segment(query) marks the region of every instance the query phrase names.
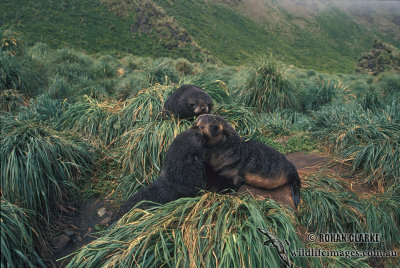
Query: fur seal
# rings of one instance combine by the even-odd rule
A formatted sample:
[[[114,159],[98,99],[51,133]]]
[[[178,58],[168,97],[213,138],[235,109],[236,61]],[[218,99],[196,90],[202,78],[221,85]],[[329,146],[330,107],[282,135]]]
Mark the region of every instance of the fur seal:
[[[219,175],[230,180],[237,190],[242,184],[246,183],[254,187],[268,189],[274,189],[286,184],[290,184],[294,204],[296,208],[300,200],[300,192],[301,182],[295,166],[285,158],[285,156],[273,148],[254,140],[244,141],[230,124],[221,117],[213,115],[207,114],[198,116],[195,122],[195,126],[199,127],[203,133],[204,145],[204,162],[208,165]]]
[[[202,89],[192,84],[186,84],[188,85],[183,85],[175,91],[172,94],[166,101],[164,105],[163,111],[168,114],[171,113],[177,116],[182,119],[187,118],[191,118],[198,115],[210,113],[213,106],[212,97]]]
[[[129,198],[121,207],[119,214],[121,216],[130,210],[134,205],[143,200],[164,204],[183,197],[188,197],[197,195],[200,189],[204,189],[205,181],[205,175],[203,159],[202,132],[196,127],[192,127],[177,136],[168,148],[165,160],[159,178],[155,181]],[[139,207],[144,208],[152,205],[147,202],[143,202]]]

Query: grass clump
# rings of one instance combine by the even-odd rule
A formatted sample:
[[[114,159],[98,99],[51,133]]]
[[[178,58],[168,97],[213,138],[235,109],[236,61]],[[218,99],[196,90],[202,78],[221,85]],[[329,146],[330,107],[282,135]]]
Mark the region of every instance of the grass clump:
[[[3,111],[14,113],[18,111],[22,105],[26,105],[28,101],[27,100],[18,90],[3,90],[1,91],[0,92],[0,109]]]
[[[66,267],[102,267],[119,266],[128,267],[132,266],[149,267],[157,266],[210,267],[218,266],[225,267],[264,267],[273,266],[279,267],[281,260],[272,247],[263,246],[264,236],[255,228],[260,227],[265,228],[282,240],[286,239],[291,242],[290,249],[296,249],[301,247],[301,243],[291,222],[293,219],[290,212],[282,208],[275,201],[262,201],[247,197],[240,198],[226,195],[220,195],[212,193],[206,193],[202,196],[194,198],[183,198],[147,211],[133,209],[111,228],[106,231],[102,238],[95,241],[80,250]],[[306,265],[304,257],[291,260],[298,266]]]
[[[140,90],[149,86],[146,77],[144,73],[140,71],[133,71],[133,72],[120,79],[116,87],[115,94],[116,99],[120,99],[124,100],[137,94]]]
[[[260,114],[260,121],[261,129],[262,133],[268,136],[275,135],[289,135],[293,133],[293,132],[306,131],[310,129],[312,124],[311,118],[306,115],[297,112],[292,110],[283,109],[279,109],[271,113],[266,113]]]
[[[114,142],[120,135],[122,131],[118,120],[116,117],[116,112],[120,109],[117,103],[109,102],[111,101],[100,102],[87,96],[83,100],[69,106],[69,107],[60,117],[55,128],[62,130],[72,130],[76,131],[92,141],[96,143],[96,137],[105,145],[108,145]]]
[[[145,70],[147,77],[147,79],[150,84],[155,84],[157,83],[165,85],[171,83],[177,83],[179,80],[179,75],[172,63],[173,62],[169,59],[158,59],[160,60],[156,60]]]
[[[31,47],[27,50],[27,55],[32,58],[35,59],[42,59],[46,60],[47,59],[51,56],[54,51],[46,44],[41,42],[37,42],[36,44]]]
[[[335,105],[330,106],[323,109],[319,112],[315,113],[316,117],[314,128],[314,135],[320,135],[326,138],[333,150],[346,161],[351,162],[354,171],[360,169],[370,176],[370,180],[378,182],[379,186],[383,187],[388,181],[390,185],[397,184],[400,176],[400,171],[399,167],[400,161],[400,123],[399,119],[400,110],[398,105],[394,101],[391,106],[387,106],[378,112],[366,111],[362,109],[359,105],[351,104],[339,106]]]
[[[90,56],[88,56],[85,54],[81,52],[67,48],[63,48],[55,51],[52,59],[52,63],[55,64],[69,64],[74,63],[79,65],[83,67],[89,67],[93,65],[93,61]],[[36,49],[41,48],[40,50],[44,50],[43,45],[37,46],[37,45],[34,47],[36,51]],[[43,52],[39,53],[43,55]]]
[[[194,84],[204,90],[210,95],[212,99],[214,104],[218,103],[221,104],[227,104],[232,103],[232,99],[227,84],[223,80],[223,78],[218,75],[202,75],[198,76],[189,76],[181,79],[180,84]]]
[[[28,121],[40,123],[46,125],[51,126],[55,125],[56,121],[61,117],[64,112],[69,106],[69,104],[62,100],[57,99],[53,99],[52,97],[47,94],[42,94],[35,98],[30,100],[28,105],[22,107],[20,112],[17,115],[18,120],[23,121]]]
[[[259,127],[259,123],[256,118],[255,113],[250,109],[234,104],[222,104],[217,106],[213,112],[213,114],[220,116],[226,117],[227,121],[232,124],[235,129],[240,135],[250,139],[260,131]]]
[[[128,55],[121,59],[121,62],[124,67],[127,71],[142,70],[144,70],[147,65],[149,65],[152,60],[150,58],[146,58],[138,57],[132,55]]]
[[[249,107],[255,107],[258,111],[271,112],[279,108],[284,108],[295,109],[299,108],[298,94],[296,89],[293,86],[286,74],[286,67],[281,63],[270,58],[263,60],[250,71],[246,80],[246,83],[243,89],[238,93],[239,101]]]
[[[400,206],[399,208],[400,199],[398,194],[390,194],[388,191],[382,194],[370,195],[363,196],[363,202],[366,230],[369,233],[379,233],[381,242],[373,245],[369,245],[369,248],[391,250],[400,247],[400,239],[398,235],[396,235],[400,230]],[[383,223],[382,219],[386,219]]]
[[[0,28],[0,53],[4,52],[10,55],[10,56],[14,56],[22,54],[24,46],[23,40],[19,37],[19,34],[10,29],[6,29],[6,27],[2,26]]]
[[[333,100],[337,93],[338,88],[340,88],[341,84],[333,80],[325,81],[322,79],[318,79],[317,82],[310,85],[308,87],[302,95],[303,103],[303,110],[305,111],[318,110],[320,107],[329,103]]]
[[[193,73],[193,65],[186,59],[184,58],[180,58],[175,61],[175,67],[178,72],[184,75],[189,75]]]
[[[107,55],[99,58],[99,60],[95,63],[93,67],[95,76],[98,77],[112,78],[116,76],[118,70],[121,66],[121,64],[113,57],[109,55]]]
[[[363,211],[359,201],[356,195],[350,191],[346,191],[344,187],[336,180],[330,177],[320,176],[315,176],[305,181],[303,189],[301,193],[303,202],[300,213],[300,223],[304,226],[311,232],[320,233],[340,233],[357,232],[362,233],[362,229],[361,222],[363,219],[362,215]]]
[[[62,77],[58,75],[56,75],[52,81],[51,81],[48,89],[48,93],[52,98],[57,99],[64,99],[71,96],[73,92],[73,91],[68,81]]]
[[[120,159],[120,163],[124,174],[138,174],[145,175],[151,170],[160,170],[166,151],[169,145],[177,135],[191,126],[191,122],[190,121],[171,118],[167,120],[162,120],[144,121],[140,123],[137,123],[133,129],[126,132],[122,135],[120,143],[118,145],[123,149],[123,153]]]
[[[37,233],[32,226],[32,223],[29,219],[29,215],[33,213],[19,207],[11,203],[1,196],[1,213],[0,217],[1,221],[1,267],[47,267],[35,249],[35,242],[40,241]]]
[[[74,186],[78,181],[78,178],[90,170],[90,163],[95,157],[82,142],[71,140],[71,136],[67,137],[67,135],[53,130],[38,123],[27,121],[18,121],[10,117],[2,117],[0,161],[1,163],[1,176],[2,194],[6,199],[15,204],[19,204],[20,207],[32,210],[43,216],[47,221],[52,216],[60,212],[64,205],[68,197],[68,192],[72,190]]]
[[[13,56],[6,52],[0,52],[0,90],[19,90],[24,93],[33,94],[39,92],[42,87],[44,86],[45,82],[42,75],[33,62],[23,57]]]
[[[391,75],[382,79],[381,86],[383,93],[383,95],[387,102],[390,103],[394,100],[396,100],[398,105],[400,105],[400,75]]]
[[[167,86],[156,84],[154,86],[140,90],[137,94],[130,99],[126,101],[124,107],[120,113],[121,119],[124,123],[125,126],[133,126],[135,122],[140,121],[148,121],[158,119],[160,119],[165,100],[169,97],[167,97],[174,90],[174,86]]]

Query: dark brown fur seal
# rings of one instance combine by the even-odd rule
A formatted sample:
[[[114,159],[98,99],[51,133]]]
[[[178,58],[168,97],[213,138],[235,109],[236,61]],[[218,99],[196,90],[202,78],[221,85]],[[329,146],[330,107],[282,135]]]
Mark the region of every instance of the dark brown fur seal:
[[[230,179],[233,185],[238,189],[242,184],[247,183],[254,187],[269,189],[274,189],[286,184],[290,184],[292,192],[293,201],[296,208],[300,200],[300,179],[296,169],[293,164],[286,159],[285,156],[273,148],[254,140],[244,141],[229,123],[221,117],[213,115],[208,114],[199,116],[195,122],[195,126],[199,127],[202,130],[204,142],[204,162],[208,165],[220,176]]]
[[[213,106],[212,97],[202,89],[192,84],[182,86],[172,93],[172,94],[166,101],[164,105],[164,113],[168,114],[171,113],[177,116],[182,119],[185,118],[191,118],[202,114],[206,114],[210,113]]]

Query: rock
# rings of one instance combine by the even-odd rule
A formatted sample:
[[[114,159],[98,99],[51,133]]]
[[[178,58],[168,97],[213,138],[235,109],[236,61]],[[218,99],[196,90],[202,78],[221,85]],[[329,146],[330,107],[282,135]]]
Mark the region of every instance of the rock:
[[[64,234],[65,234],[70,237],[74,236],[75,234],[75,232],[70,230],[64,230]]]
[[[97,215],[101,218],[102,217],[106,214],[107,210],[106,212],[106,207],[104,207],[100,208],[97,212]]]
[[[108,216],[112,217],[115,213],[115,211],[109,210],[107,212],[107,216]]]
[[[71,239],[68,235],[64,234],[57,236],[51,239],[50,242],[51,247],[56,251],[58,251],[64,248],[68,243]]]
[[[106,226],[108,227],[109,223],[112,221],[112,217],[109,216],[103,219],[103,220],[99,222],[99,225]]]

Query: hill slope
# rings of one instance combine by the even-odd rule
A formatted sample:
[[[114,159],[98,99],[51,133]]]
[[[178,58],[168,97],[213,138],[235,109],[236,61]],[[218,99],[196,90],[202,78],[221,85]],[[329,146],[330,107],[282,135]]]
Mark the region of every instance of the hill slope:
[[[149,1],[133,1],[129,1],[79,0],[60,1],[52,0],[26,0],[22,6],[20,1],[6,0],[1,2],[3,10],[0,14],[0,25],[10,27],[23,34],[25,40],[30,40],[28,46],[38,41],[43,42],[53,47],[69,47],[82,49],[92,53],[108,53],[112,52],[123,53],[132,53],[138,55],[161,57],[184,57],[194,61],[202,61],[209,54],[194,43],[191,37],[161,10],[156,7]],[[129,14],[130,9],[132,11],[143,10],[145,14],[154,16],[163,20],[164,27],[152,28],[137,34],[135,27],[140,17]],[[112,7],[121,9],[120,13],[115,12]]]
[[[255,56],[273,53],[277,58],[301,68],[340,72],[355,72],[358,57],[365,51],[370,50],[374,39],[379,39],[400,48],[400,18],[395,10],[400,11],[400,4],[395,3],[387,7],[380,2],[368,1],[334,4],[329,1],[219,0],[208,1],[190,0],[165,1],[161,0],[134,1],[99,0],[95,1],[83,0],[57,1],[51,0],[25,1],[23,6],[18,1],[4,0],[2,6],[4,11],[0,15],[0,24],[22,32],[32,43],[42,41],[54,47],[68,46],[94,52],[103,52],[132,53],[138,55],[161,57],[185,57],[193,61],[208,61],[213,58],[226,64],[235,65],[251,61]]]

